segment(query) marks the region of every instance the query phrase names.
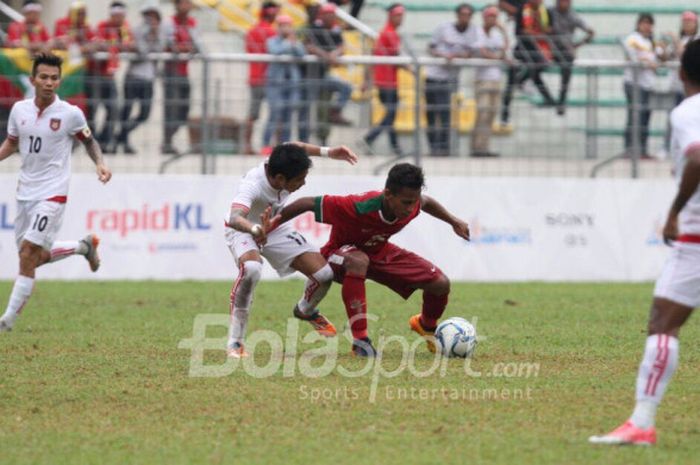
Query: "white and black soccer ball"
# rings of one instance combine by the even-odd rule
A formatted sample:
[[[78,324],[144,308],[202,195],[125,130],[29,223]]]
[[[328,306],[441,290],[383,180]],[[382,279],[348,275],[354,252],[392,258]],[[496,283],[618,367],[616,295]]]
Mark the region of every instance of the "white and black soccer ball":
[[[437,345],[443,356],[450,357],[467,358],[472,356],[475,350],[477,343],[477,336],[475,327],[470,322],[463,318],[459,317],[452,317],[439,324],[436,329],[435,334]]]

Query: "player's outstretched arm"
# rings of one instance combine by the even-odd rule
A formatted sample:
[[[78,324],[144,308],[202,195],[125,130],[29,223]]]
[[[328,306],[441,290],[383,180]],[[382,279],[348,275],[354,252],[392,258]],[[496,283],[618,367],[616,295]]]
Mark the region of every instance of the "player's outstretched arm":
[[[669,246],[671,241],[676,240],[678,236],[678,216],[688,201],[697,190],[700,183],[700,148],[696,148],[689,151],[686,155],[686,164],[682,176],[678,192],[670,209],[666,223],[663,230],[663,234],[664,242]]]
[[[4,160],[14,153],[18,151],[18,140],[14,139],[6,138],[0,147],[0,161]]]
[[[470,240],[470,234],[468,224],[450,213],[445,207],[436,200],[429,196],[423,195],[421,198],[421,210],[451,225],[456,234],[466,240]]]
[[[351,149],[345,146],[323,147],[312,144],[297,141],[291,143],[303,148],[308,156],[321,156],[330,158],[336,160],[343,160],[353,165],[357,163],[358,157]]]
[[[272,230],[282,224],[308,211],[313,211],[315,207],[315,197],[305,197],[297,200],[286,206],[275,216],[268,221],[264,221],[263,225],[266,233]]]
[[[98,178],[103,184],[108,182],[112,176],[111,170],[106,165],[104,162],[102,152],[100,147],[96,140],[92,137],[89,137],[83,140],[83,144],[87,152],[88,156],[92,159],[95,164]]]

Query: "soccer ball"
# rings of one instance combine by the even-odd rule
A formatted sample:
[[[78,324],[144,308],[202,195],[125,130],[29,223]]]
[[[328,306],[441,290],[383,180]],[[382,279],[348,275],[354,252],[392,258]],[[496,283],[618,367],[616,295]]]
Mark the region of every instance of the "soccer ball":
[[[447,357],[452,357],[467,358],[472,356],[477,344],[477,340],[476,329],[470,322],[463,318],[457,317],[453,317],[444,321],[438,325],[435,332],[435,336],[438,347],[442,354]]]

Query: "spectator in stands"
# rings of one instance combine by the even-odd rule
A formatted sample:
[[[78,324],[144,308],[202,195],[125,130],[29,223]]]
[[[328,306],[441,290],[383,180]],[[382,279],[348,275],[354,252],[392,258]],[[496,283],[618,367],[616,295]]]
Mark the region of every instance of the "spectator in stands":
[[[351,5],[350,10],[350,15],[356,18],[358,18],[360,12],[364,4],[364,0],[327,0],[331,3],[335,4],[340,7],[349,4]]]
[[[297,63],[270,63],[267,68],[266,83],[267,98],[270,110],[263,137],[263,155],[270,155],[272,151],[271,141],[274,133],[279,130],[280,142],[286,142],[291,140],[291,133],[294,110],[299,108],[301,72]],[[273,37],[268,39],[266,45],[268,53],[279,56],[285,56],[300,57],[304,56],[306,51],[304,46],[297,38],[292,22],[292,18],[286,15],[280,15],[277,19],[278,33]]]
[[[566,100],[570,81],[572,73],[572,67],[575,57],[577,48],[584,44],[590,43],[594,36],[594,31],[571,7],[572,0],[557,0],[555,8],[551,10],[552,29],[553,57],[555,62],[560,65],[561,75],[561,84],[559,96],[557,103],[557,114],[562,115],[565,113]],[[581,41],[574,42],[573,38],[574,34],[577,29],[584,31],[586,35]]]
[[[498,4],[498,8],[505,12],[508,16],[510,20],[511,19],[515,22],[516,28],[515,34],[519,36],[519,27],[521,16],[522,10],[524,6],[527,2],[527,0],[499,0]]]
[[[457,89],[460,68],[449,64],[455,58],[467,58],[472,56],[475,45],[477,41],[478,27],[470,22],[475,9],[470,5],[462,2],[455,10],[457,21],[442,24],[434,31],[428,46],[431,56],[447,58],[448,64],[427,67],[425,86],[426,112],[428,126],[427,133],[431,156],[449,156],[450,152],[451,114],[451,101],[452,95]]]
[[[97,140],[100,144],[104,154],[114,154],[116,150],[114,142],[114,133],[117,122],[118,98],[115,76],[120,64],[119,53],[133,51],[134,47],[133,34],[126,20],[126,4],[121,1],[117,0],[110,3],[109,11],[109,19],[99,22],[96,29],[96,38],[98,42],[98,50],[108,52],[108,58],[94,61],[94,82],[88,85],[86,91],[91,109],[90,114],[93,120],[100,105],[105,107],[106,113],[101,129],[98,130],[97,122],[93,122]]]
[[[164,104],[164,137],[162,149],[163,154],[181,155],[173,145],[173,137],[180,127],[187,124],[190,102],[190,84],[188,78],[188,59],[177,58],[166,62],[163,82],[165,95]],[[202,48],[195,19],[189,15],[193,7],[192,0],[174,0],[175,10],[175,15],[163,23],[166,36],[166,50],[175,53],[185,53],[189,54],[201,52]]]
[[[252,145],[252,136],[255,122],[259,117],[261,106],[266,94],[265,85],[265,79],[267,64],[263,62],[250,62],[249,67],[250,102],[247,121],[244,130],[244,142],[243,153],[248,154],[256,153]],[[274,23],[279,10],[279,5],[272,1],[267,1],[262,4],[259,21],[246,34],[245,43],[246,53],[267,53],[266,44],[268,39],[276,35]]]
[[[320,6],[318,10],[318,17],[308,29],[305,39],[306,48],[308,53],[315,55],[319,58],[320,63],[312,63],[305,67],[305,83],[302,89],[302,102],[299,118],[299,124],[300,140],[306,142],[309,136],[310,128],[310,107],[315,102],[319,103],[319,121],[318,136],[323,144],[328,135],[328,129],[326,121],[332,124],[343,125],[351,125],[350,121],[342,117],[342,111],[349,100],[352,92],[350,84],[337,77],[330,75],[329,71],[330,67],[338,64],[338,59],[344,54],[345,48],[341,27],[336,23],[336,5],[327,3]],[[337,99],[333,99],[333,94],[338,94]]]
[[[685,50],[686,45],[691,41],[698,38],[698,17],[696,13],[692,11],[684,11],[681,16],[681,24],[680,31],[678,36],[672,35],[672,52],[668,57],[669,59],[680,60]],[[664,147],[662,152],[656,156],[660,158],[667,158],[670,152],[671,138],[671,130],[670,111],[682,102],[685,97],[683,85],[679,75],[679,70],[671,70],[671,89],[675,96],[673,108],[669,109],[666,132],[664,138]]]
[[[0,82],[0,140],[4,141],[7,135],[7,122],[9,118],[10,111],[12,106],[16,100],[10,96],[10,91],[8,88],[12,86],[7,82]],[[0,47],[4,47],[6,40],[6,34],[0,27]]]
[[[514,33],[517,45],[517,38],[522,34],[522,9],[528,0],[499,0],[498,5],[499,9],[508,15],[508,21],[512,21],[514,25]],[[509,111],[510,99],[506,102],[505,95],[510,93],[512,97],[513,88],[517,74],[520,69],[520,65],[509,60],[509,65],[507,69],[507,83],[506,90],[502,104],[502,108],[501,125],[507,125],[509,120],[510,115]]]
[[[698,17],[696,13],[692,11],[684,11],[681,16],[681,25],[679,35],[674,37],[673,54],[670,58],[679,60],[682,56],[686,46],[689,42],[698,38]],[[683,85],[677,71],[672,74],[672,89],[676,94],[675,104],[678,105],[684,98],[684,94]]]
[[[139,56],[130,62],[124,81],[124,104],[122,108],[120,117],[121,125],[116,144],[118,149],[119,145],[123,145],[123,152],[128,155],[135,154],[136,150],[129,144],[129,133],[148,119],[152,106],[154,83],[157,73],[157,62],[145,56],[150,53],[159,53],[164,51],[166,38],[161,25],[161,13],[156,3],[147,3],[141,7],[142,22],[134,31],[135,44],[136,50]],[[135,119],[131,118],[132,109],[137,103],[139,107],[139,112]]]
[[[55,21],[54,30],[54,47],[59,49],[68,50],[70,55],[78,57],[90,53],[95,50],[95,45],[94,41],[95,35],[87,20],[87,7],[84,1],[73,1],[70,6],[68,15]]]
[[[663,49],[655,44],[653,37],[654,17],[649,13],[640,13],[637,20],[636,31],[629,35],[624,41],[624,47],[627,58],[631,63],[641,65],[641,68],[626,67],[624,75],[624,89],[627,102],[627,119],[624,138],[625,153],[629,156],[634,155],[634,150],[640,150],[637,155],[645,159],[650,158],[647,144],[648,140],[651,111],[649,104],[651,94],[655,84],[656,72],[660,62],[665,58]],[[638,120],[638,128],[634,127],[635,116]]]
[[[489,151],[489,144],[492,126],[500,99],[502,74],[500,65],[496,64],[488,66],[480,67],[476,70],[475,90],[477,115],[471,139],[471,157],[495,157],[499,154]],[[482,13],[483,21],[483,26],[478,29],[478,36],[476,44],[480,57],[495,60],[501,60],[505,58],[508,47],[508,42],[506,30],[498,24],[499,9],[494,5],[485,7]]]
[[[374,73],[374,84],[378,87],[379,98],[386,111],[381,122],[370,130],[363,138],[364,142],[370,147],[382,131],[386,130],[388,135],[392,152],[398,156],[404,155],[398,143],[398,137],[394,127],[398,104],[398,65],[375,65],[373,69]],[[398,30],[404,20],[405,7],[398,2],[387,7],[388,19],[375,44],[373,55],[378,56],[399,56],[401,49],[401,41]]]
[[[52,45],[49,33],[47,29],[41,21],[40,17],[43,7],[37,0],[25,0],[21,11],[24,17],[24,21],[15,21],[10,24],[8,28],[7,37],[5,46],[9,48],[26,48],[33,55],[37,53],[50,51]]]
[[[552,60],[552,55],[550,41],[547,35],[551,33],[551,23],[549,11],[544,5],[542,0],[528,0],[524,5],[520,14],[517,41],[513,56],[521,63],[521,67],[510,67],[508,74],[508,80],[503,97],[501,112],[501,124],[506,125],[509,121],[513,87],[522,85],[530,78],[542,96],[544,106],[555,106],[556,104],[542,78],[542,73]]]
[[[79,106],[84,112],[90,124],[95,123],[90,112],[92,108],[89,104],[86,87],[94,82],[94,65],[90,57],[93,52],[97,50],[97,43],[94,30],[89,24],[87,18],[87,7],[84,1],[73,1],[70,5],[67,16],[57,19],[54,24],[54,37],[53,44],[56,49],[67,50],[70,62],[81,62],[85,57],[86,63],[83,84],[83,92],[69,102]]]

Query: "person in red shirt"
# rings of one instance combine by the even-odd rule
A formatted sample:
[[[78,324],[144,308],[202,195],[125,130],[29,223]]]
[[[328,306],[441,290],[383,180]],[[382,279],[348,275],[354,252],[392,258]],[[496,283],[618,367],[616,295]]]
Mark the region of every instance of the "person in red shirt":
[[[188,78],[188,59],[174,59],[166,62],[163,82],[165,98],[164,119],[164,137],[162,149],[162,154],[181,155],[173,146],[173,137],[180,127],[187,124],[190,104],[190,84]],[[193,5],[191,0],[174,0],[175,10],[175,15],[164,22],[164,27],[166,38],[166,50],[170,52],[191,54],[202,51],[196,20],[190,15]]]
[[[109,19],[99,22],[96,28],[96,36],[98,43],[98,50],[109,52],[109,58],[95,61],[91,65],[93,80],[85,86],[88,98],[90,118],[94,120],[95,114],[100,104],[105,105],[106,113],[102,128],[97,132],[97,123],[93,126],[97,135],[97,140],[100,144],[105,154],[115,153],[114,138],[114,130],[117,123],[118,93],[115,78],[115,74],[119,67],[119,52],[134,51],[134,43],[132,31],[126,20],[126,4],[120,1],[114,1],[110,4]]]
[[[429,350],[435,353],[434,332],[447,304],[451,282],[438,267],[422,257],[388,242],[389,238],[400,231],[423,211],[449,224],[459,237],[469,241],[469,229],[467,223],[454,216],[434,199],[422,194],[424,176],[421,167],[406,163],[394,165],[389,172],[384,190],[355,195],[341,196],[328,195],[302,198],[290,204],[264,225],[266,232],[306,211],[314,211],[316,221],[332,225],[329,241],[321,249],[321,254],[327,259],[335,274],[335,280],[342,283],[342,295],[354,340],[352,350],[355,355],[367,357],[375,356],[376,352],[367,334],[365,280],[369,278],[388,287],[406,299],[417,289],[423,289],[423,304],[421,313],[409,318],[411,329],[426,338]]]
[[[243,152],[248,155],[257,153],[252,146],[252,135],[255,121],[259,118],[261,104],[265,97],[265,91],[267,63],[261,62],[250,62],[249,69],[250,103],[244,134],[244,144]],[[272,1],[267,1],[262,4],[260,12],[260,20],[246,33],[245,42],[246,53],[267,54],[266,40],[276,35],[276,30],[274,25],[275,19],[280,9],[278,4]]]
[[[4,46],[8,48],[26,48],[32,55],[51,50],[50,37],[47,30],[40,20],[42,6],[35,0],[26,0],[22,9],[25,20],[13,22],[9,25]],[[6,129],[11,107],[18,101],[22,99],[22,92],[14,88],[7,80],[0,84],[0,140],[6,136]]]
[[[51,39],[48,30],[40,20],[40,16],[43,8],[41,4],[36,0],[25,0],[21,11],[24,16],[24,21],[16,21],[11,23],[8,28],[6,42],[5,46],[9,48],[25,48],[32,54],[43,52],[48,52],[51,48]]]
[[[542,77],[543,72],[551,62],[552,54],[549,40],[547,36],[551,31],[551,24],[550,15],[542,0],[528,0],[524,5],[520,14],[518,30],[518,41],[514,51],[514,57],[523,65],[519,67],[512,67],[508,74],[508,80],[502,101],[501,116],[501,124],[507,124],[510,117],[510,106],[514,86],[520,86],[529,79],[533,81],[542,97],[544,106],[554,107],[556,103]]]
[[[77,46],[82,53],[91,53],[94,49],[94,42],[95,34],[87,21],[87,7],[84,1],[74,1],[70,6],[68,15],[55,21],[54,28],[54,47],[60,49],[70,49]]]
[[[391,147],[394,154],[399,156],[403,154],[398,142],[397,134],[393,126],[395,121],[398,103],[398,67],[394,65],[375,65],[374,70],[374,83],[378,88],[380,100],[385,109],[385,115],[381,122],[370,130],[363,138],[365,143],[370,147],[383,130],[387,130]],[[404,19],[405,7],[398,2],[388,7],[388,19],[376,42],[373,54],[377,56],[396,56],[400,54],[401,40],[397,31]]]

